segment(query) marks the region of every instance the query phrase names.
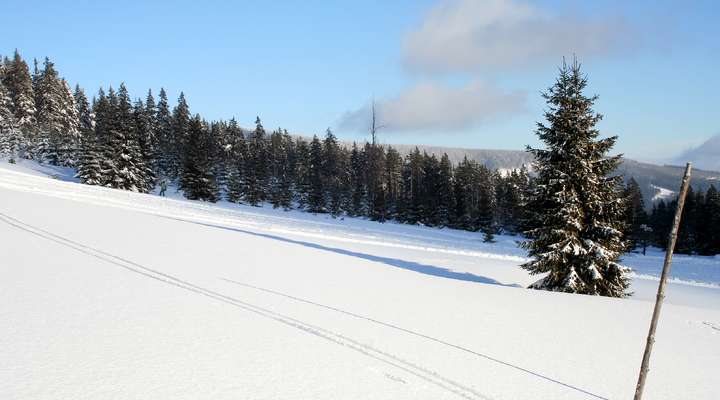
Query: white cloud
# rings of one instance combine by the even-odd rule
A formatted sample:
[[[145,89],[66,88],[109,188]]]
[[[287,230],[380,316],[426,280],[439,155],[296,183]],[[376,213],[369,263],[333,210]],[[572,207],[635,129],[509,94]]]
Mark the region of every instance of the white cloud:
[[[443,0],[428,13],[419,28],[406,36],[403,49],[403,61],[409,70],[433,73],[462,72],[472,72],[505,67],[520,67],[548,60],[557,61],[563,56],[575,53],[582,59],[600,55],[607,55],[627,46],[632,40],[628,27],[618,18],[590,18],[575,14],[551,15],[530,5],[512,0]]]
[[[421,83],[401,93],[394,98],[377,101],[376,111],[379,122],[388,132],[421,132],[436,131],[443,132],[462,131],[489,120],[523,111],[525,104],[526,94],[522,92],[505,92],[495,87],[478,81],[474,81],[464,86],[458,87],[447,86],[430,82]],[[359,109],[346,113],[339,123],[340,130],[368,131],[371,112],[369,104]]]

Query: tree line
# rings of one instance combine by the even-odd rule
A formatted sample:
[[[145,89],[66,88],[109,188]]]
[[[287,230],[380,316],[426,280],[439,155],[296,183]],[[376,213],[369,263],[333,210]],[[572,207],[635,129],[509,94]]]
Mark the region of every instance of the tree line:
[[[447,155],[438,156],[415,150],[404,156],[392,147],[367,142],[348,146],[341,143],[329,129],[322,135],[309,139],[290,135],[287,130],[279,128],[267,132],[258,117],[252,130],[241,128],[237,121],[207,121],[197,114],[193,115],[182,92],[172,109],[164,89],[160,89],[156,99],[149,89],[145,98],[132,100],[124,83],[116,89],[102,87],[91,101],[78,85],[72,90],[47,57],[41,65],[35,61],[33,73],[17,51],[12,58],[4,58],[0,66],[0,153],[13,163],[18,157],[75,168],[82,183],[148,193],[161,182],[174,183],[186,198],[214,202],[222,199],[255,206],[268,203],[277,208],[362,217],[378,221],[392,220],[412,224],[480,231],[487,242],[497,233],[519,234],[534,229],[539,222],[529,212],[538,180],[524,168],[503,174],[467,158],[456,164],[451,163]],[[636,182],[631,179],[624,191],[626,200],[624,233],[633,247],[651,244],[662,247],[667,236],[668,216],[672,219],[672,204],[658,203],[648,216]],[[704,254],[718,253],[717,224],[708,222],[718,220],[717,190],[713,187],[705,194],[693,195],[699,206],[687,205],[686,218],[679,250]]]

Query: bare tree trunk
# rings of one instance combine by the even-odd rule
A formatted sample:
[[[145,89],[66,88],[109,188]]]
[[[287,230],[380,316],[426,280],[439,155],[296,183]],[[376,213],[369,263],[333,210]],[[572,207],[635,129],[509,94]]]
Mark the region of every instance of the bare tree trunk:
[[[677,207],[674,218],[673,225],[670,235],[657,295],[648,335],[647,340],[635,393],[634,400],[641,400],[649,367],[649,361],[653,345],[655,341],[655,335],[657,324],[665,295],[665,290],[667,279],[670,271],[673,253],[677,238],[678,231],[687,192],[689,186],[691,171],[691,164],[687,163],[686,169],[683,179]]]

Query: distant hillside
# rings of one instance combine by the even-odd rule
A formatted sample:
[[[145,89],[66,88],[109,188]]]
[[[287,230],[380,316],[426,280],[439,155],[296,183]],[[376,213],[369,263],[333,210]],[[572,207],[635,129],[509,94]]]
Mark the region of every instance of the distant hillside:
[[[618,170],[628,181],[633,176],[640,186],[648,206],[654,201],[664,198],[672,198],[680,185],[684,168],[680,166],[660,165],[635,161],[630,159],[625,159]],[[533,159],[529,153],[521,150],[501,150],[471,149],[417,145],[391,145],[404,155],[410,152],[416,147],[430,154],[440,155],[446,152],[453,163],[457,163],[466,157],[481,163],[492,169],[509,170],[519,168],[523,165],[529,166]],[[706,190],[712,184],[720,187],[720,172],[694,169],[691,182],[694,189]]]

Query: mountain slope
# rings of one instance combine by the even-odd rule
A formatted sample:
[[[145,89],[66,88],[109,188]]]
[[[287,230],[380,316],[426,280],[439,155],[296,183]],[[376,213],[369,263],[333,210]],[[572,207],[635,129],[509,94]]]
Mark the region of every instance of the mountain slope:
[[[672,191],[676,191],[680,184],[685,166],[659,165],[637,161],[626,158],[617,170],[628,180],[633,176],[638,183],[649,207],[652,199],[664,189]],[[432,146],[417,146],[422,151],[438,155],[447,153],[450,159],[455,163],[462,161],[463,157],[479,162],[493,169],[506,170],[518,169],[524,165],[529,166],[533,160],[532,155],[525,151],[515,150],[491,150],[455,148]],[[696,167],[693,171],[692,182],[693,188],[705,191],[712,184],[720,186],[720,172],[703,170]],[[412,145],[391,145],[404,155],[412,151],[416,146]]]

